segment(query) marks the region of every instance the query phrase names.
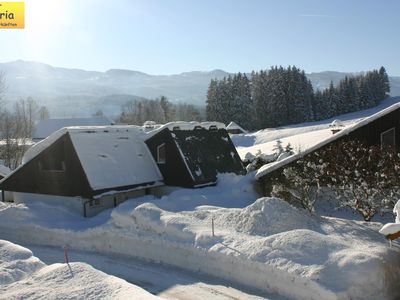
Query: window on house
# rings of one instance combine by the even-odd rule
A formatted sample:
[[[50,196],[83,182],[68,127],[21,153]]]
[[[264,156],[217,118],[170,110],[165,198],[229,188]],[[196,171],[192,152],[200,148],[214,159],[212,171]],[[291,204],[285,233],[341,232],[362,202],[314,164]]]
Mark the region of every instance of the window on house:
[[[60,160],[58,160],[52,157],[48,157],[39,161],[39,169],[40,171],[59,172],[64,172],[66,168],[65,167],[65,162]]]
[[[157,147],[157,163],[160,164],[165,164],[166,162],[166,147],[165,143],[162,144],[158,146]]]
[[[101,204],[100,199],[95,199],[91,201],[90,200],[89,205],[91,207],[96,206],[100,206]]]
[[[381,145],[384,146],[395,146],[395,129],[394,127],[381,133]]]
[[[48,151],[41,156],[38,163],[39,171],[48,172],[65,172],[66,170],[65,160],[66,156],[66,150],[65,152],[66,145],[64,139],[62,139],[54,145],[50,146]]]

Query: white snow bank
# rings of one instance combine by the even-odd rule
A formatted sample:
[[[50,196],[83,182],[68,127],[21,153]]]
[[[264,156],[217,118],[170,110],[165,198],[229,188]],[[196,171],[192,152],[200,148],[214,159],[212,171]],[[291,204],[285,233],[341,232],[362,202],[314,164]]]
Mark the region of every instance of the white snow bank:
[[[248,206],[243,209],[232,209],[220,210],[214,213],[214,216],[217,224],[224,227],[233,227],[239,232],[245,233],[251,235],[269,236],[278,233],[302,228],[303,229],[315,229],[318,225],[316,219],[304,211],[301,211],[295,208],[286,202],[276,198],[260,198],[255,203]]]
[[[125,281],[119,278],[105,274],[84,263],[54,264],[47,266],[37,258],[33,256],[32,252],[25,248],[0,239],[0,299],[91,299],[161,299],[158,297],[154,296],[140,288]]]
[[[126,201],[113,211],[125,211],[131,207],[137,206],[144,202],[151,202],[163,210],[172,212],[187,211],[191,211],[196,209],[201,206],[210,206],[236,208],[244,207],[253,203],[258,196],[254,189],[254,183],[253,181],[254,173],[247,174],[246,176],[241,176],[231,173],[226,173],[222,174],[218,174],[218,182],[216,186],[205,187],[198,189],[189,189],[181,188],[177,189],[167,196],[163,196],[161,199],[150,196],[143,197],[136,200],[132,198],[129,205]]]
[[[26,277],[35,271],[43,267],[45,265],[38,258],[34,257],[31,251],[25,248],[3,240],[0,240],[0,286],[14,282],[22,279]]]
[[[379,231],[381,234],[385,235],[394,234],[400,231],[400,200],[398,200],[393,209],[393,213],[396,215],[395,222],[396,223],[388,223],[383,226]]]
[[[113,211],[112,218],[116,226],[123,228],[129,228],[138,232],[146,232],[167,238],[171,241],[178,241],[182,242],[194,240],[195,234],[184,229],[187,224],[184,216],[177,217],[175,214],[164,211],[151,203],[144,203],[134,208],[129,214],[129,216],[126,215],[126,206]]]
[[[252,173],[245,176],[222,175],[217,186],[198,189],[179,189],[160,199],[148,196],[126,201],[111,212],[107,211],[91,219],[84,219],[79,216],[68,215],[54,207],[3,204],[0,210],[0,235],[11,240],[53,246],[67,245],[71,248],[137,257],[176,266],[222,278],[242,285],[299,299],[391,299],[400,296],[400,251],[397,246],[390,248],[384,237],[377,232],[379,224],[313,216],[276,198],[264,198],[257,200],[250,180]],[[14,215],[26,217],[10,221]],[[214,235],[211,229],[214,222]]]
[[[400,224],[398,223],[387,223],[389,224],[385,224],[379,231],[381,234],[385,235],[394,234],[400,231]]]

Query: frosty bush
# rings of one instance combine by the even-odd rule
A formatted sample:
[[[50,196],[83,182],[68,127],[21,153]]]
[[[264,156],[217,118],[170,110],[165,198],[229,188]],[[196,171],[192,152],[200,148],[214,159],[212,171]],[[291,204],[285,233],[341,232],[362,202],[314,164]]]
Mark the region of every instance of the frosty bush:
[[[364,220],[369,221],[380,209],[394,204],[400,196],[400,155],[394,148],[377,146],[367,146],[358,141],[341,141],[341,142],[330,145],[308,155],[283,171],[283,178],[273,189],[278,197],[286,195],[285,199],[291,202],[298,202],[302,207],[312,210],[316,198],[321,192],[321,187],[325,187],[334,192],[339,199],[342,206],[348,206],[354,209],[363,216]]]
[[[316,199],[320,192],[319,174],[318,170],[319,166],[311,162],[303,164],[304,161],[299,161],[298,164],[292,167],[285,168],[283,172],[283,177],[281,180],[277,180],[272,189],[272,195],[284,199],[295,206],[303,208],[313,213]]]
[[[247,172],[253,171],[258,169],[264,165],[284,158],[293,154],[293,149],[289,142],[284,149],[282,145],[282,142],[278,139],[273,149],[275,153],[269,154],[265,154],[258,150],[256,154],[247,153],[243,162],[245,164]]]

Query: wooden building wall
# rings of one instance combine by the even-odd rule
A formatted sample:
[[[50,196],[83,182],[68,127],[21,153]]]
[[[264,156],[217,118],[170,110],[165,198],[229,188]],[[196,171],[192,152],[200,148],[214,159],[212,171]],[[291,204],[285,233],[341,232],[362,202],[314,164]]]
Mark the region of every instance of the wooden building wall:
[[[152,137],[146,141],[146,143],[164,178],[164,183],[168,185],[189,187],[193,186],[193,180],[180,154],[176,144],[168,128],[166,128]],[[166,148],[166,159],[165,163],[157,163],[157,147],[165,142]]]
[[[191,130],[177,130],[171,131],[166,129],[156,134],[146,142],[155,160],[157,161],[157,146],[166,143],[167,149],[165,164],[158,164],[161,172],[167,185],[174,185],[187,187],[191,187],[199,185],[215,183],[217,174],[220,173],[233,172],[239,174],[244,174],[244,169],[241,160],[228,134],[224,129],[209,130],[202,128]]]
[[[0,184],[0,188],[8,191],[12,191],[28,193],[45,194],[64,196],[79,196],[87,198],[91,198],[91,189],[78,158],[68,133],[66,133],[45,150],[28,162]],[[58,170],[48,170],[54,168]]]
[[[395,128],[396,145],[400,147],[400,109],[397,109],[375,120],[370,123],[355,130],[348,135],[345,139],[353,139],[362,141],[369,145],[379,145],[381,142],[381,133],[393,127]]]

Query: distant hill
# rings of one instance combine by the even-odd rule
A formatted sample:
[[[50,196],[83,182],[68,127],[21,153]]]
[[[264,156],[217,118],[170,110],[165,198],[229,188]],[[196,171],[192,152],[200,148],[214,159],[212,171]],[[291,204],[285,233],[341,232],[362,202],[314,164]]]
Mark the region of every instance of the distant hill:
[[[100,109],[109,114],[118,114],[121,106],[129,99],[154,98],[164,95],[173,102],[184,102],[197,105],[205,105],[206,94],[209,83],[214,78],[220,79],[230,74],[222,70],[215,70],[207,72],[195,71],[172,75],[151,75],[138,71],[118,69],[112,69],[105,72],[90,71],[55,67],[41,63],[17,60],[13,62],[0,63],[0,70],[5,72],[7,89],[4,97],[11,102],[17,99],[31,96],[41,105],[48,106],[53,116],[79,116],[91,114]],[[335,83],[339,82],[347,73],[326,71],[328,72],[312,73],[308,75],[315,88],[323,89],[328,86],[331,79]],[[391,77],[392,95],[400,95],[400,77]]]

